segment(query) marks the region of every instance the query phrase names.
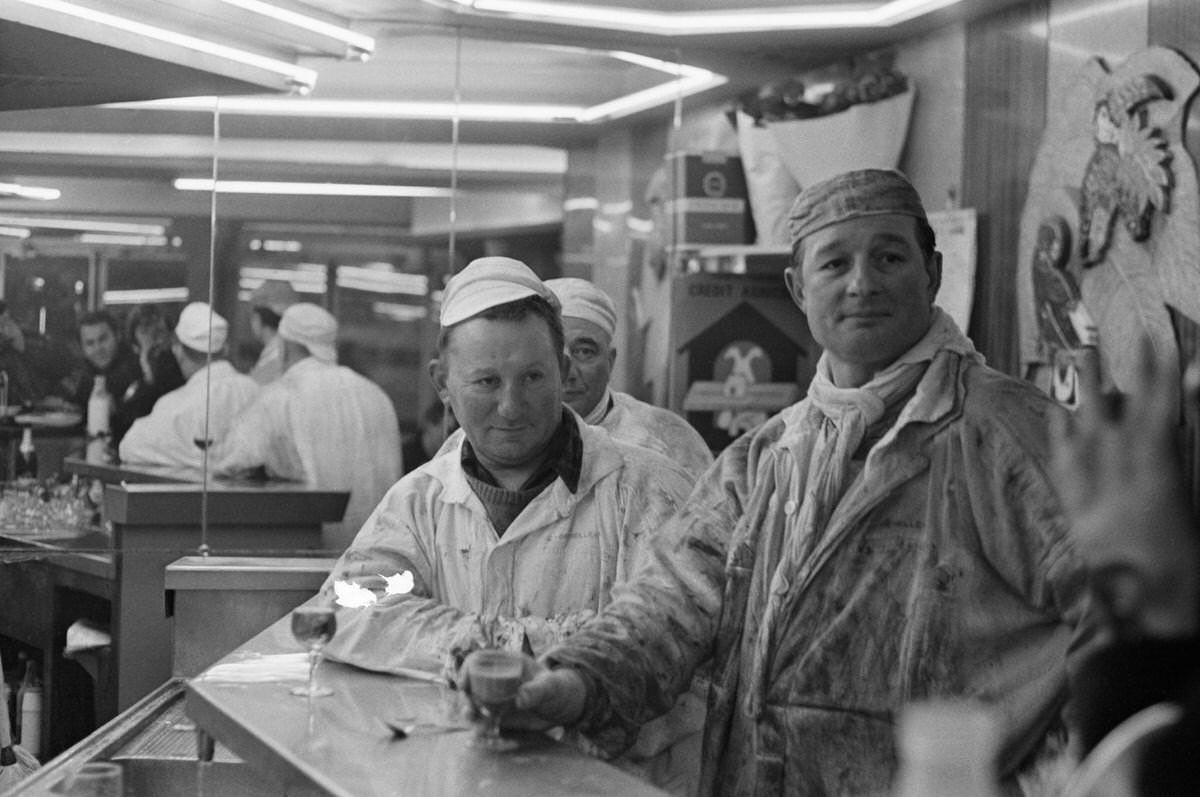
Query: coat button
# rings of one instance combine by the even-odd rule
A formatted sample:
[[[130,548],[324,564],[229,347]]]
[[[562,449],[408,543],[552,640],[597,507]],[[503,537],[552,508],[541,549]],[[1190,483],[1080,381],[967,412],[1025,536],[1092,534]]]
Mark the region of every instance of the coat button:
[[[790,515],[795,514],[797,507],[797,503],[794,499],[790,499],[785,503],[784,508],[785,514]]]

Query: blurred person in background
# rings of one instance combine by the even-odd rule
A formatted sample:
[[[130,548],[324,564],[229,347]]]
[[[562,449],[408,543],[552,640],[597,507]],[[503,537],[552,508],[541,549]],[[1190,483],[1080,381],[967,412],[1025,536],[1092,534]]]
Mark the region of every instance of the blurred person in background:
[[[449,436],[458,426],[451,413],[447,412],[444,403],[438,400],[426,407],[419,417],[418,429],[403,442],[403,460],[406,473],[413,470],[433,458]]]
[[[249,302],[251,307],[250,326],[252,335],[263,346],[258,358],[249,375],[262,386],[281,377],[284,371],[283,352],[283,342],[278,335],[278,329],[283,313],[291,306],[299,301],[299,297],[290,282],[283,280],[264,280],[251,294]]]
[[[126,432],[135,420],[149,414],[160,397],[182,386],[186,380],[172,349],[172,335],[164,313],[157,304],[141,304],[133,309],[126,321],[127,337],[138,358],[141,374],[127,389],[118,409],[114,412],[112,430],[114,445],[119,445]]]
[[[207,450],[220,450],[235,417],[253,401],[259,390],[253,379],[238,372],[225,357],[228,323],[204,302],[192,302],[181,312],[169,350],[185,381],[181,386],[157,399],[148,415],[134,420],[117,449],[121,463],[193,469],[202,468]]]
[[[97,376],[104,376],[105,388],[112,398],[111,405],[111,414],[118,417],[123,411],[123,403],[130,386],[141,377],[142,372],[137,355],[121,335],[118,323],[113,315],[104,309],[87,313],[80,318],[78,325],[78,339],[85,363],[71,376],[68,400],[86,414]],[[112,429],[111,417],[107,428]]]
[[[545,281],[561,303],[567,351],[570,361],[565,381],[564,401],[588,423],[605,429],[616,438],[663,454],[678,464],[694,478],[698,478],[712,463],[713,456],[700,434],[684,419],[673,412],[641,401],[628,394],[610,389],[609,382],[617,355],[613,340],[617,326],[616,307],[609,296],[591,282],[576,278],[559,278]]]
[[[283,376],[265,386],[256,401],[242,413],[218,459],[217,472],[230,474],[263,468],[270,477],[300,481],[319,489],[349,491],[349,502],[341,523],[327,525],[325,547],[340,551],[346,547],[385,493],[402,475],[402,451],[395,408],[385,392],[373,382],[336,362],[337,319],[316,304],[301,302],[285,309],[277,333],[283,344]]]

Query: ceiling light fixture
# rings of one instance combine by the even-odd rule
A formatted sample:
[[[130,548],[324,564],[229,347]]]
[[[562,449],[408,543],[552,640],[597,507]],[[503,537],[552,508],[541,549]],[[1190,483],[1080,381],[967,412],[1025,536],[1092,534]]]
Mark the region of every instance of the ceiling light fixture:
[[[214,181],[210,178],[176,178],[173,183],[176,190],[269,195],[404,197],[421,197],[426,198],[449,197],[454,193],[449,188],[376,184],[220,180]]]
[[[168,242],[166,236],[156,235],[113,234],[109,233],[92,233],[84,232],[76,236],[76,240],[81,243],[95,245],[135,246],[162,247],[166,246]]]
[[[0,237],[8,237],[22,239],[30,238],[31,230],[27,228],[4,226],[0,226]]]
[[[111,290],[103,291],[103,301],[104,305],[140,304],[149,303],[186,302],[189,297],[188,287],[170,288]]]
[[[166,223],[151,223],[117,222],[101,220],[26,216],[16,216],[0,215],[0,225],[46,229],[100,232],[119,234],[146,235],[163,236],[166,231]]]
[[[22,185],[13,183],[0,183],[0,198],[16,198],[46,201],[58,200],[61,196],[61,191],[57,189]]]
[[[577,27],[607,29],[675,36],[772,31],[889,27],[955,4],[962,0],[892,0],[871,6],[796,6],[781,8],[751,8],[734,11],[693,12],[661,12],[532,0],[450,0],[461,12],[490,14]],[[445,6],[444,0],[423,0],[429,4]]]
[[[347,46],[346,58],[350,60],[365,60],[375,51],[375,42],[373,38],[346,28],[269,4],[260,0],[221,0],[219,1],[269,18],[339,42]]]
[[[91,41],[97,41],[97,29],[110,33],[129,34],[203,55],[222,58],[234,63],[264,71],[283,78],[286,86],[299,93],[307,93],[316,83],[317,71],[196,37],[146,24],[141,22],[61,0],[5,0],[5,18],[12,21],[61,32]],[[121,36],[117,45],[128,50],[128,36]],[[52,16],[36,13],[49,11]]]

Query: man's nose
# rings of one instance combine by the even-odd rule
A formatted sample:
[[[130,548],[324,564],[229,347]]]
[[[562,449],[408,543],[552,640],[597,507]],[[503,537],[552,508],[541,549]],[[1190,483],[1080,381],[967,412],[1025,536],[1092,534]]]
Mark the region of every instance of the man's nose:
[[[848,275],[847,292],[856,295],[870,295],[878,290],[877,276],[868,257],[858,257],[854,261]]]
[[[501,386],[497,410],[500,415],[507,418],[515,417],[519,414],[524,401],[523,392],[519,384],[514,381]]]

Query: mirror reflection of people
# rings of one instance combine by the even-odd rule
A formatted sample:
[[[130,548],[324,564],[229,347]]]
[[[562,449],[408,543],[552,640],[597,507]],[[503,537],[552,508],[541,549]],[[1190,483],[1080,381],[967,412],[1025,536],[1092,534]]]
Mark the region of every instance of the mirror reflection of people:
[[[493,629],[493,641],[509,650],[543,652],[595,613],[631,573],[639,548],[684,501],[690,481],[669,459],[619,441],[589,425],[563,405],[564,336],[555,296],[526,264],[506,257],[484,257],[471,262],[447,283],[441,308],[437,358],[429,366],[438,393],[462,427],[432,461],[411,472],[392,488],[332,572],[323,590],[328,595],[337,580],[409,571],[416,581],[411,595],[390,597],[369,609],[339,609],[338,633],[326,650],[332,658],[372,670],[388,671],[422,662],[455,662],[462,653],[481,645],[480,623]],[[702,701],[696,700],[648,731],[623,762],[663,785],[694,782]]]
[[[157,399],[149,415],[134,420],[117,449],[121,463],[192,469],[200,469],[205,463],[206,450],[219,451],[235,419],[256,397],[260,389],[253,379],[238,372],[225,356],[228,331],[228,322],[203,302],[194,302],[183,308],[176,326],[170,350],[185,381],[183,385]]]
[[[283,341],[284,376],[265,386],[254,403],[241,413],[217,461],[217,471],[230,474],[264,468],[268,476],[299,481],[324,490],[347,490],[351,495],[341,523],[327,524],[324,545],[341,552],[390,486],[402,475],[401,445],[395,409],[389,396],[371,380],[337,363],[336,342],[338,327],[335,317],[315,304],[303,302],[291,305],[283,313],[277,333]]]
[[[102,309],[85,314],[80,319],[78,325],[79,342],[84,360],[83,369],[74,376],[74,387],[68,399],[85,413],[97,376],[103,376],[106,390],[112,398],[112,415],[119,415],[123,410],[124,399],[131,385],[140,378],[142,373],[138,358],[128,343],[121,337],[119,325],[113,315]],[[108,428],[112,429],[111,417]]]
[[[263,347],[250,375],[260,384],[267,384],[279,378],[285,370],[283,360],[283,341],[278,335],[278,329],[283,313],[291,306],[299,301],[299,296],[289,281],[282,280],[266,280],[252,291],[249,302],[251,309],[250,326],[252,335]]]
[[[129,342],[137,355],[141,372],[139,378],[128,387],[118,408],[114,413],[112,426],[113,442],[117,446],[135,420],[149,414],[160,397],[182,386],[186,379],[171,348],[172,336],[162,309],[156,304],[142,304],[134,308],[126,322]]]
[[[588,423],[605,429],[615,438],[664,454],[697,479],[712,462],[712,454],[698,432],[685,420],[673,412],[641,401],[626,393],[612,390],[609,383],[617,355],[613,342],[617,324],[616,306],[606,293],[589,281],[576,278],[557,278],[545,282],[561,302],[567,350],[570,361],[565,382],[565,402]]]
[[[1158,704],[1181,708],[1181,718],[1149,740],[1139,759],[1132,762],[1130,797],[1200,794],[1200,768],[1194,754],[1200,747],[1200,530],[1189,498],[1179,451],[1178,371],[1160,360],[1148,340],[1142,347],[1140,372],[1130,395],[1117,398],[1100,393],[1096,367],[1083,371],[1081,406],[1069,423],[1059,424],[1055,438],[1054,472],[1080,555],[1089,567],[1091,592],[1103,611],[1098,636],[1101,643],[1072,673],[1072,710],[1079,756],[1086,756],[1127,719]],[[1200,372],[1194,364],[1185,379],[1184,406],[1187,413],[1200,411]],[[1114,771],[1107,776],[1113,782],[1126,782]]]
[[[1072,551],[1048,469],[1048,416],[1063,411],[1035,387],[990,369],[946,313],[935,306],[942,261],[920,197],[898,172],[871,169],[845,173],[804,189],[788,217],[794,255],[784,281],[823,351],[807,396],[729,446],[696,485],[684,509],[650,540],[634,581],[592,621],[542,658],[543,669],[520,689],[516,722],[566,724],[618,754],[645,722],[668,708],[701,663],[713,666],[704,751],[704,795],[887,794],[895,773],[893,717],[910,701],[938,697],[981,701],[999,718],[999,774],[1009,786],[1041,757],[1063,755],[1053,732],[1065,697],[1066,668],[1086,640],[1084,570]]]

